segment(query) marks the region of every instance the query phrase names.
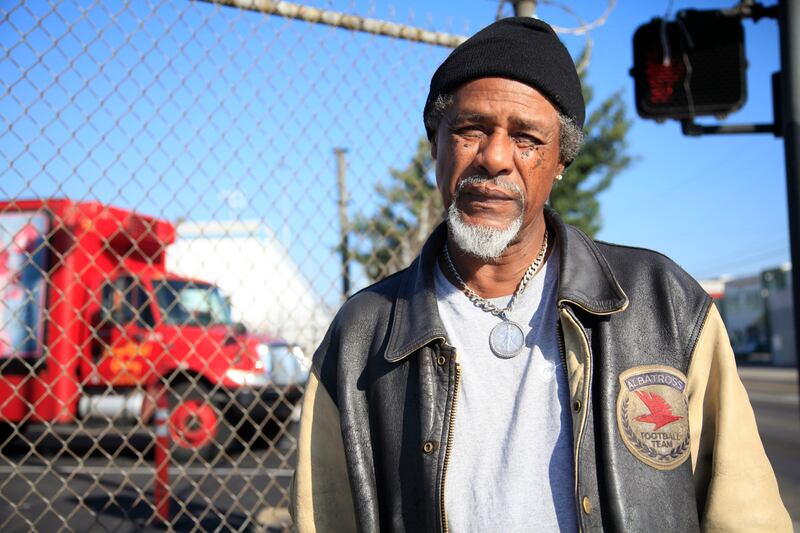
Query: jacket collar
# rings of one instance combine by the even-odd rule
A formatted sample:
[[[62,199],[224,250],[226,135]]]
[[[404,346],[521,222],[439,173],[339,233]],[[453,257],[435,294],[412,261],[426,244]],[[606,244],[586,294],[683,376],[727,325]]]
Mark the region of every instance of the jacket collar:
[[[569,302],[592,314],[599,315],[607,315],[622,311],[627,308],[629,302],[627,296],[617,281],[611,268],[594,241],[581,231],[573,226],[565,224],[558,214],[547,205],[544,211],[548,226],[554,229],[559,242],[560,259],[558,299],[559,306]]]
[[[419,255],[404,272],[396,298],[389,338],[384,358],[391,362],[399,361],[435,339],[446,340],[446,331],[439,315],[435,293],[434,276],[437,258],[443,247],[447,236],[447,227],[444,221],[433,232],[424,245]]]
[[[397,362],[423,346],[435,340],[445,341],[447,337],[445,329],[439,316],[435,294],[434,271],[437,259],[447,237],[447,223],[442,223],[434,231],[425,243],[420,254],[403,273],[395,304],[385,358],[388,362]],[[620,286],[607,262],[594,242],[578,229],[564,223],[552,208],[546,205],[544,213],[549,227],[554,231],[559,242],[560,260],[558,299],[559,307],[567,302],[595,315],[608,315],[624,310],[628,304],[628,298]]]

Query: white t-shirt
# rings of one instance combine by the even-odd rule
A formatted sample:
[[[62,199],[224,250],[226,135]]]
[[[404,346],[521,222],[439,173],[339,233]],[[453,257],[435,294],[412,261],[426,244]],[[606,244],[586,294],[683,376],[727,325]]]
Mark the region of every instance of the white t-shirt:
[[[476,307],[462,291],[449,282],[440,269],[436,268],[435,281],[438,308],[451,344],[456,348],[461,369],[452,449],[445,482],[445,504],[449,528],[456,533],[489,531],[518,532],[543,531],[577,531],[571,420],[568,385],[558,340],[556,299],[558,267],[557,249],[553,252],[519,297],[509,318],[522,327],[526,343],[521,353],[510,359],[501,359],[492,352],[489,343],[490,331],[501,319]],[[510,296],[490,300],[501,309],[507,305]]]

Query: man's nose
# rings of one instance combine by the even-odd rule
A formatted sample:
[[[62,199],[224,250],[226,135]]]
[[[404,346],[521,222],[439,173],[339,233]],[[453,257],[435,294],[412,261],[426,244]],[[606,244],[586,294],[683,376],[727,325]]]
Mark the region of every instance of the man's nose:
[[[511,173],[513,165],[514,149],[514,145],[513,141],[505,132],[495,131],[484,139],[476,156],[475,162],[478,167],[485,172],[488,177],[494,177]]]

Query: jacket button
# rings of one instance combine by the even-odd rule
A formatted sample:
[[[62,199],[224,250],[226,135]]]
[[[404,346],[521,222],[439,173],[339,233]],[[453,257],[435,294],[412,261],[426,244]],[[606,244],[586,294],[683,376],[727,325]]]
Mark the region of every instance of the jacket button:
[[[575,412],[579,412],[580,411],[582,406],[582,402],[579,400],[575,400],[573,404],[573,408]]]
[[[436,448],[436,443],[433,441],[426,441],[423,446],[423,451],[425,454],[429,454],[433,452]]]
[[[588,496],[584,496],[582,500],[582,504],[583,510],[587,515],[592,513],[592,507],[591,502]]]
[[[443,366],[446,364],[447,360],[447,358],[443,355],[439,355],[436,360],[436,361],[439,366]]]

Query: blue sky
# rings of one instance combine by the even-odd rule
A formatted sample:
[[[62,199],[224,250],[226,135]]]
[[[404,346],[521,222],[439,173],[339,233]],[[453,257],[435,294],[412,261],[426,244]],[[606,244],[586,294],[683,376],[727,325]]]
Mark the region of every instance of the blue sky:
[[[389,182],[388,167],[404,167],[423,131],[420,114],[430,75],[449,50],[191,2],[145,3],[100,2],[95,4],[34,1],[0,7],[0,156],[8,163],[0,169],[0,197],[65,196],[103,201],[172,220],[261,219],[273,229],[325,301],[335,304],[338,282],[334,146],[347,146],[351,216],[375,209],[374,185]],[[667,11],[669,2],[620,0],[605,24],[591,31],[594,52],[588,76],[598,101],[621,89],[634,124],[629,135],[630,153],[637,159],[601,197],[604,240],[658,249],[670,256],[698,278],[748,274],[788,260],[788,233],[782,141],[767,135],[684,137],[675,121],[659,124],[636,117],[633,101],[631,38],[636,27]],[[498,2],[485,0],[455,2],[431,1],[398,3],[308,2],[312,5],[467,35],[495,19]],[[779,67],[777,22],[745,23],[749,96],[745,108],[730,117],[730,123],[771,121],[769,75]],[[568,4],[580,17],[591,21],[602,13],[606,2],[575,0]],[[575,26],[575,20],[554,6],[542,4],[537,15],[560,26]],[[731,7],[733,2],[673,2],[670,9]],[[584,37],[563,37],[575,56],[583,47]]]

